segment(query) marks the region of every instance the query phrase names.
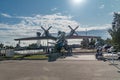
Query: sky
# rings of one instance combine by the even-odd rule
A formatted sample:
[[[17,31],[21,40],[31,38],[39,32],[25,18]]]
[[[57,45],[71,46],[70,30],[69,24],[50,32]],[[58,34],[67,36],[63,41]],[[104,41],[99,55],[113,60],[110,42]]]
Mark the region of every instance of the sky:
[[[54,26],[50,30],[51,33],[57,33],[59,30],[64,31],[67,33],[69,33],[70,29],[69,30],[68,25],[72,25],[70,26],[74,28],[77,26],[79,26],[79,28],[77,30],[78,33],[82,33],[78,35],[84,35],[84,34],[87,28],[88,34],[89,35],[100,36],[104,39],[111,36],[108,33],[108,29],[112,28],[111,27],[111,24],[113,20],[113,13],[116,12],[120,12],[120,6],[119,8],[120,2],[120,0],[0,0],[0,43],[3,42],[1,43],[13,44],[15,38],[30,37],[36,36],[36,32],[43,32],[40,26],[42,26],[47,29],[50,26]]]

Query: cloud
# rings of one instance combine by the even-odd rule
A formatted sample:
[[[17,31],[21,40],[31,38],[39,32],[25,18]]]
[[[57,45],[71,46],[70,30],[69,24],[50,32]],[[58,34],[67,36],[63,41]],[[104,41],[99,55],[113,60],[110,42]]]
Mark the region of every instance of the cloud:
[[[57,14],[47,15],[37,15],[33,17],[26,17],[20,16],[22,17],[16,17],[19,18],[23,19],[22,23],[26,24],[24,25],[33,26],[40,26],[38,27],[42,26],[48,28],[49,26],[53,26],[54,29],[50,29],[54,31],[51,31],[51,32],[55,31],[53,32],[57,32],[59,30],[63,30],[67,29],[67,28],[68,25],[75,26],[81,25],[79,23],[73,20],[72,21],[72,16],[69,15],[69,16],[62,15],[61,13],[55,13]]]
[[[59,9],[58,8],[55,8],[51,9],[51,11],[55,11]]]
[[[4,42],[6,41],[10,41],[10,42],[14,40],[16,38],[31,37],[32,37],[36,36],[36,32],[38,32],[38,31],[42,33],[43,33],[43,31],[40,26],[42,26],[46,28],[46,30],[49,26],[53,26],[52,30],[51,28],[50,31],[52,33],[58,33],[56,32],[60,30],[68,32],[68,30],[67,26],[70,25],[78,26],[79,24],[79,23],[71,19],[73,18],[71,16],[67,16],[63,15],[60,13],[55,13],[57,14],[47,15],[36,15],[31,17],[30,15],[30,17],[22,16],[13,16],[14,18],[18,18],[22,20],[19,23],[15,24],[10,24],[0,23],[0,41]]]
[[[81,25],[83,25],[78,22],[72,19],[73,17],[69,15],[63,15],[60,13],[55,13],[57,14],[45,15],[36,15],[31,17],[30,15],[30,17],[22,16],[16,16],[18,17],[14,16],[17,18],[21,19],[21,21],[17,24],[10,24],[0,23],[0,41],[10,41],[10,42],[14,40],[16,38],[31,37],[32,37],[36,36],[36,32],[38,32],[38,31],[42,33],[43,33],[43,31],[40,26],[42,26],[47,29],[50,26],[54,26],[50,29],[50,33],[56,33],[60,30],[61,31],[66,31],[64,32],[68,33],[70,32],[70,28],[69,30],[68,25],[72,25],[70,26],[74,28],[77,26],[78,26],[80,27],[76,30],[79,31],[85,31],[87,27],[88,32],[90,30],[106,30],[112,27],[110,26],[112,25],[108,24],[95,26],[91,26],[87,25],[86,27],[81,27]]]
[[[107,14],[111,16],[112,15],[113,17],[114,13],[114,12],[111,12]],[[115,12],[116,13],[120,14],[120,12]]]
[[[101,5],[100,5],[99,9],[102,9],[106,6],[103,4]]]
[[[113,13],[115,12],[111,12],[107,14],[110,15],[110,16],[115,14]]]
[[[12,16],[8,14],[4,13],[1,13],[1,15],[7,18],[12,18]]]
[[[82,25],[86,27],[80,27],[76,30],[79,31],[86,31],[87,28],[87,31],[96,30],[107,30],[111,28],[111,24],[106,24],[102,25],[98,25],[94,26],[84,25]]]
[[[28,17],[20,16],[16,18],[20,18],[23,20],[20,23],[11,25],[7,24],[0,24],[0,28],[4,28],[4,32],[5,30],[6,32],[9,31],[14,32],[16,33],[12,35],[22,36],[26,35],[31,36],[31,34],[36,34],[35,33],[35,32],[40,31],[42,31],[40,27],[41,26],[45,27],[46,29],[50,26],[54,26],[53,27],[50,31],[51,32],[57,33],[59,30],[67,32],[71,31],[70,30],[68,27],[68,25],[71,25],[74,29],[77,25],[78,26],[80,27],[76,30],[79,31],[84,31],[87,27],[87,30],[98,30],[107,29],[111,27],[110,24],[109,24],[94,26],[93,27],[88,25],[85,27],[81,27],[81,25],[83,25],[78,22],[74,20],[72,20],[72,16],[66,16],[59,13],[55,13],[57,14],[47,15],[37,15],[32,17]],[[30,33],[30,34],[26,34],[26,33]],[[1,29],[2,30],[3,32],[3,29]],[[13,33],[9,34],[10,35]]]
[[[106,30],[111,28],[111,24],[103,24],[105,25],[101,25],[90,27],[89,26],[88,30]]]

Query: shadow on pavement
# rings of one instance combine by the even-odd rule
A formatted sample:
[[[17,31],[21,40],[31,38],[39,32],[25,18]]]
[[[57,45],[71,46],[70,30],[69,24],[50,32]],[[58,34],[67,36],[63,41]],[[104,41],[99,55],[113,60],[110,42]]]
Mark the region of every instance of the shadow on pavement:
[[[110,62],[112,61],[107,61],[111,64],[108,65],[111,65],[115,67],[120,70],[120,66],[119,68],[118,64]],[[119,73],[120,73],[120,71],[116,71]]]
[[[116,71],[119,73],[120,73],[120,71]]]

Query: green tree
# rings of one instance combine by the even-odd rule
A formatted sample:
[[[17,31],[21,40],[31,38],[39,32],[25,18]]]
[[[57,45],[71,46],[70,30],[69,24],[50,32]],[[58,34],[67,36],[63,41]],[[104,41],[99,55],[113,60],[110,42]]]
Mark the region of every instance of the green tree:
[[[6,45],[5,48],[8,49],[15,49],[13,48],[15,47],[11,46]]]
[[[89,46],[89,39],[87,38],[83,38],[83,41],[81,43],[82,48],[88,48]]]
[[[114,43],[112,43],[112,39],[108,38],[105,40],[106,45],[107,44],[113,45],[112,44]]]
[[[91,37],[89,44],[89,48],[95,48],[95,43],[96,41],[92,38]]]
[[[105,44],[105,40],[101,38],[98,38],[97,41],[99,42],[99,46],[103,46]]]
[[[27,47],[30,48],[38,48],[38,45],[35,43],[31,44]]]
[[[108,31],[112,38],[112,42],[113,44],[118,46],[118,47],[120,51],[120,14],[118,13],[114,13],[114,17],[112,25],[112,28],[108,30]]]
[[[4,44],[0,43],[0,48],[3,48],[4,46]]]

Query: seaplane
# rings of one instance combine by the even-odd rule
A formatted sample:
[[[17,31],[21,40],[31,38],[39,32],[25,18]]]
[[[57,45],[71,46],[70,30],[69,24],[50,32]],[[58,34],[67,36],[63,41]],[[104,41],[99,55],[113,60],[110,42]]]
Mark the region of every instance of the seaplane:
[[[53,27],[51,26],[46,29],[42,26],[41,25],[41,29],[44,31],[42,35],[41,32],[36,32],[36,36],[34,37],[30,37],[24,38],[14,39],[15,41],[19,41],[18,45],[19,44],[20,46],[20,41],[24,41],[37,40],[37,42],[41,40],[52,40],[56,41],[58,36],[56,37],[51,34],[50,34],[49,30]],[[85,36],[77,35],[79,34],[75,31],[80,27],[78,26],[74,28],[72,28],[69,24],[68,26],[70,30],[70,32],[66,35],[65,36],[66,39],[77,39],[90,38],[100,38],[96,36]],[[48,48],[48,46],[43,46],[45,47],[40,47],[43,48]],[[49,43],[48,41],[47,44]],[[50,47],[50,46],[49,45],[49,47]],[[71,45],[71,47],[72,47],[72,46]]]

